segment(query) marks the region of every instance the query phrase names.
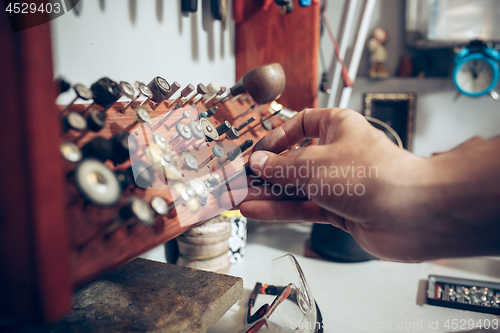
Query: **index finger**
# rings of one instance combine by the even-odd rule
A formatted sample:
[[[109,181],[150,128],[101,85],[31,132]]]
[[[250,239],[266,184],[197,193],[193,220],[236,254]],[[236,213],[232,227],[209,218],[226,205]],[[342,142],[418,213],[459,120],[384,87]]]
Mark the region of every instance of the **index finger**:
[[[255,144],[253,151],[264,150],[279,154],[292,146],[308,138],[316,138],[320,137],[321,132],[327,124],[331,125],[332,119],[339,113],[346,109],[334,108],[332,109],[306,109],[299,112],[281,125],[270,132]]]

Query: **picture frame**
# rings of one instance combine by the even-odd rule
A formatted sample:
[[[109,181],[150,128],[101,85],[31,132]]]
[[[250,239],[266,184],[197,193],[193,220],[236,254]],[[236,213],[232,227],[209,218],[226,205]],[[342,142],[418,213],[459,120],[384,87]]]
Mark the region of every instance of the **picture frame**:
[[[375,121],[370,121],[375,127],[382,130],[397,144],[399,143],[405,149],[412,151],[413,145],[416,99],[416,93],[366,93],[364,96],[364,106],[362,114],[375,119]],[[387,128],[387,124],[399,137],[402,142],[398,142],[398,138]],[[383,124],[378,124],[377,119]]]

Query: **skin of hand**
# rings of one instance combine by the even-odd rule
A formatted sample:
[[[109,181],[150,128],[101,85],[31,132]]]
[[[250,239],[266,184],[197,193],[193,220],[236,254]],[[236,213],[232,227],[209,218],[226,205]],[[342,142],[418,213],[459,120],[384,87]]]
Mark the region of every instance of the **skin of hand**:
[[[347,109],[309,109],[301,112],[268,134],[255,145],[249,163],[255,175],[248,178],[248,195],[238,207],[243,215],[251,219],[267,221],[305,221],[331,224],[349,232],[364,249],[380,258],[410,262],[449,257],[500,254],[500,139],[496,138],[487,141],[476,137],[451,151],[428,158],[418,157],[392,143],[383,132],[374,128],[357,112]],[[319,144],[299,149],[287,150],[307,138],[319,138]],[[257,181],[257,177],[269,183],[264,185]],[[220,200],[228,200],[224,194]]]

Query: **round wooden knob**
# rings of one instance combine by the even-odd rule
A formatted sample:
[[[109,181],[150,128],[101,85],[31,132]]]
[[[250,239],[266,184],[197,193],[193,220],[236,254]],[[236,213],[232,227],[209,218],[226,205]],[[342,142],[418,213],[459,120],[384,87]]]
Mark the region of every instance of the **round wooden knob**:
[[[273,101],[280,97],[284,90],[286,82],[285,74],[282,66],[278,63],[273,63],[254,68],[248,72],[230,89],[233,96],[235,96],[247,92],[254,100],[257,104],[265,104]]]

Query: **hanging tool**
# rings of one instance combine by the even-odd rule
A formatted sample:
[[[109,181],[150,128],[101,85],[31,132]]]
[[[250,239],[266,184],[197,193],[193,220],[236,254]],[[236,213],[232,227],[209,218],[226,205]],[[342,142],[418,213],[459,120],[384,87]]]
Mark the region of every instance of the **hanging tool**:
[[[227,9],[227,5],[226,0],[212,0],[211,3],[211,7],[212,13],[215,19],[224,22],[226,18]]]
[[[198,4],[198,0],[181,0],[181,10],[184,12],[196,12],[197,10]]]

